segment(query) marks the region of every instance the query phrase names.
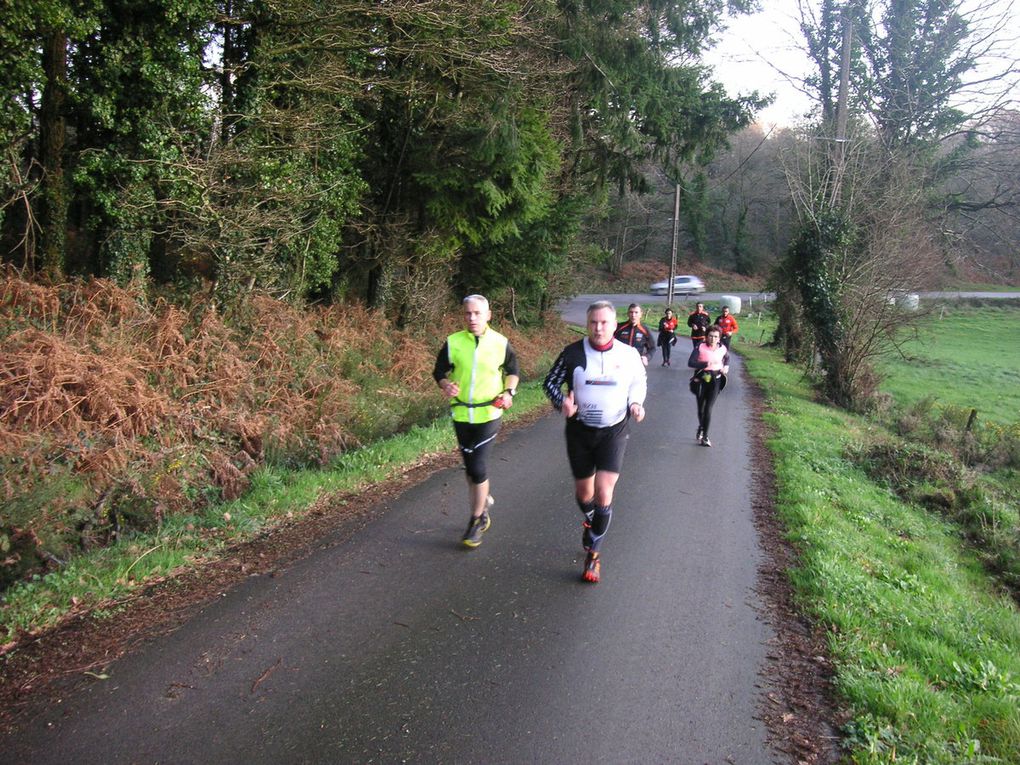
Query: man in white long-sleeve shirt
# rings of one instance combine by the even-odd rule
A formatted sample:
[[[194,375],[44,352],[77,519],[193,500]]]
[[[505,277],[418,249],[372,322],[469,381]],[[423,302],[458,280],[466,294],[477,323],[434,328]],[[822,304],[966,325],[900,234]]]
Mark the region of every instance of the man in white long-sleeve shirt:
[[[597,301],[589,306],[587,313],[588,337],[565,347],[544,380],[544,390],[554,407],[565,415],[567,453],[575,483],[575,497],[584,517],[582,542],[587,553],[582,576],[585,581],[596,583],[600,580],[600,547],[611,520],[614,489],[620,474],[629,434],[628,423],[631,417],[640,422],[645,416],[644,403],[647,387],[646,372],[638,351],[625,343],[613,340],[617,325],[616,310],[609,301]]]

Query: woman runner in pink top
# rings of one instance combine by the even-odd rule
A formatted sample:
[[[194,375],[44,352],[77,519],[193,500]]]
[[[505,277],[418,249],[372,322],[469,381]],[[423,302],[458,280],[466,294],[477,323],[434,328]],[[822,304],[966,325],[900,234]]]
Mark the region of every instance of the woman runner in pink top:
[[[721,344],[721,329],[714,325],[707,330],[706,341],[693,349],[687,365],[694,369],[695,373],[690,382],[690,388],[697,398],[698,426],[696,438],[701,445],[708,447],[712,445],[708,437],[712,408],[718,395],[725,385],[729,359],[728,349]]]

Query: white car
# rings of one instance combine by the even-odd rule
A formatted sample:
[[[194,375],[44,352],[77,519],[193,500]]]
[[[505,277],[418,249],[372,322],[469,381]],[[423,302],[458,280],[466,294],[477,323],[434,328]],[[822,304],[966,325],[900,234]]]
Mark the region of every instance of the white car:
[[[701,279],[692,275],[676,275],[673,280],[673,294],[699,294],[705,292],[705,286]],[[668,294],[669,283],[667,279],[650,285],[650,292],[655,295],[664,295]]]

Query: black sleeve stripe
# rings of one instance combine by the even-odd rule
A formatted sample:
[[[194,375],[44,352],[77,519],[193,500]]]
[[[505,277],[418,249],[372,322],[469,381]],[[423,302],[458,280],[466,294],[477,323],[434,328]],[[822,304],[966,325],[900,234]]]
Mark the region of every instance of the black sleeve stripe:
[[[578,368],[585,369],[587,360],[583,341],[578,341],[569,345],[564,351],[566,367],[567,367],[567,380],[568,388],[572,389],[572,375],[573,369]]]
[[[543,385],[544,392],[557,411],[561,410],[564,394],[562,390],[562,386],[566,381],[568,389],[572,388],[573,370],[578,367],[584,368],[587,363],[582,340],[567,346],[561,353],[545,378]]]
[[[566,351],[562,351],[543,381],[543,389],[545,394],[549,399],[557,411],[562,410],[563,394],[561,387],[566,377],[566,371],[565,359]]]

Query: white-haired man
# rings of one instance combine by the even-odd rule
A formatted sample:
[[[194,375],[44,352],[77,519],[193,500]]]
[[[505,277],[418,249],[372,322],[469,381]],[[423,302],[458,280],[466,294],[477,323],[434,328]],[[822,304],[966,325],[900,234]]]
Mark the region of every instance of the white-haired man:
[[[499,430],[503,411],[511,407],[520,378],[517,357],[507,338],[490,327],[491,312],[488,300],[483,295],[468,295],[462,302],[466,329],[450,335],[437,356],[433,376],[442,391],[450,400],[451,414],[468,481],[471,516],[461,544],[472,549],[481,543],[483,534],[491,524],[490,509],[493,503],[487,469],[487,458]]]
[[[628,425],[631,416],[639,423],[645,417],[644,402],[647,390],[646,369],[638,350],[614,337],[617,324],[615,307],[609,301],[597,301],[587,308],[588,337],[565,347],[544,380],[544,391],[556,409],[566,417],[566,441],[568,457],[575,484],[575,499],[584,516],[582,543],[587,552],[582,573],[584,581],[596,583],[600,580],[600,548],[611,521],[614,490],[620,474],[629,434]]]

